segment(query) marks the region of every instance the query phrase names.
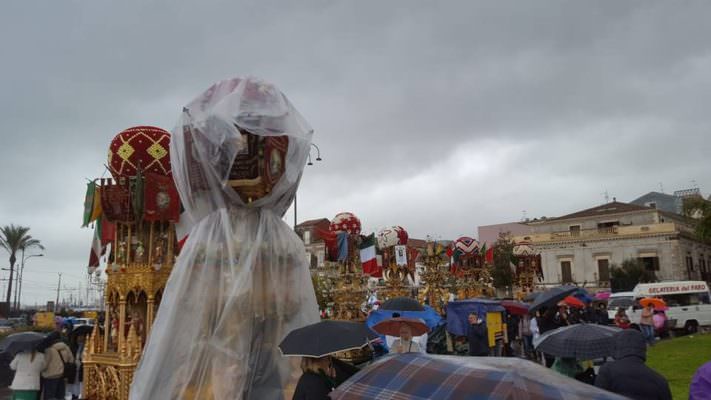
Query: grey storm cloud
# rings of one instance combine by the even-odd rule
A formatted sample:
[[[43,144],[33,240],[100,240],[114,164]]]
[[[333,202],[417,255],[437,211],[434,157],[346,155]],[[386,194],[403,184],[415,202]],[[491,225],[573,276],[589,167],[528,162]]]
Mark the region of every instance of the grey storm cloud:
[[[57,270],[79,279],[84,275],[92,231],[79,228],[86,179],[102,175],[109,142],[121,129],[145,123],[171,129],[182,106],[213,82],[234,75],[257,75],[278,85],[313,126],[324,161],[306,169],[299,196],[299,219],[330,217],[343,210],[356,212],[370,231],[394,224],[405,226],[413,237],[474,235],[478,225],[518,220],[522,214],[556,216],[603,202],[604,190],[624,201],[665,185],[667,191],[692,186],[692,179],[706,191],[711,185],[708,175],[711,119],[706,108],[711,99],[711,25],[707,23],[709,3],[520,1],[486,2],[331,2],[219,1],[197,2],[44,2],[5,3],[0,19],[0,163],[0,224],[26,224],[47,246],[46,258],[31,260],[34,267],[32,300],[45,301]]]

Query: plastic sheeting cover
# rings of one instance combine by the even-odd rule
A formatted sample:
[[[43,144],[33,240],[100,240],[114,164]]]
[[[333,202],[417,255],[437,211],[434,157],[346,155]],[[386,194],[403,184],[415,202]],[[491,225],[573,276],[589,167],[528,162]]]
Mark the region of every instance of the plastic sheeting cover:
[[[302,241],[281,219],[295,195],[311,144],[312,129],[284,95],[274,85],[252,78],[236,78],[216,83],[185,107],[172,136],[170,147],[173,174],[189,224],[189,235],[167,284],[158,313],[131,388],[130,398],[134,400],[187,399],[282,399],[285,382],[297,376],[288,360],[281,356],[277,346],[289,331],[319,321],[318,309]],[[267,195],[246,205],[227,182],[230,168],[236,155],[245,147],[240,129],[256,135],[287,135],[289,140],[283,175]]]

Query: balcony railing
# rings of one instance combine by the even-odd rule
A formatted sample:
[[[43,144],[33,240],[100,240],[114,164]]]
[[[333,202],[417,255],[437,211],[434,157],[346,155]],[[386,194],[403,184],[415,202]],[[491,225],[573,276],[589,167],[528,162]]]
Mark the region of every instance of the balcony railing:
[[[661,223],[656,224],[621,226],[601,227],[602,228],[563,231],[546,233],[539,233],[527,235],[515,238],[515,240],[519,240],[524,239],[532,241],[534,243],[564,241],[569,240],[594,239],[599,239],[626,236],[635,236],[652,234],[677,233],[685,228],[674,223]]]

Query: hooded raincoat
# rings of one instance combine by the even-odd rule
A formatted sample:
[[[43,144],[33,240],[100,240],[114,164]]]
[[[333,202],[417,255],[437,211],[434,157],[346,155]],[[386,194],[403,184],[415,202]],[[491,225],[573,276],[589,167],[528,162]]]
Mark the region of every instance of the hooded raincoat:
[[[652,369],[645,365],[646,355],[646,344],[644,336],[637,330],[630,329],[621,331],[616,334],[614,361],[605,364],[600,368],[599,373],[595,381],[596,386],[632,399],[647,400],[671,400],[672,398],[669,386],[665,378]]]

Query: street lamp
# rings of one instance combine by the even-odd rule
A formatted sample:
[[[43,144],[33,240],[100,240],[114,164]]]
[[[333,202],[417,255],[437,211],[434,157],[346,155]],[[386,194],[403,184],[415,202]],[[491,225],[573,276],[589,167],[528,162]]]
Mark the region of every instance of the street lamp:
[[[45,254],[33,254],[31,255],[23,256],[19,272],[17,275],[16,289],[15,296],[15,311],[19,310],[21,298],[22,282],[22,278],[24,270],[25,261],[32,257],[41,257]]]
[[[295,192],[294,203],[294,229],[296,228],[297,224],[297,196]],[[322,161],[322,159],[320,155],[320,149],[316,144],[312,143],[311,142],[311,147],[315,148],[317,152],[317,155],[315,160],[318,162]],[[311,166],[314,165],[311,158],[311,150],[309,147],[308,159],[307,166]]]

